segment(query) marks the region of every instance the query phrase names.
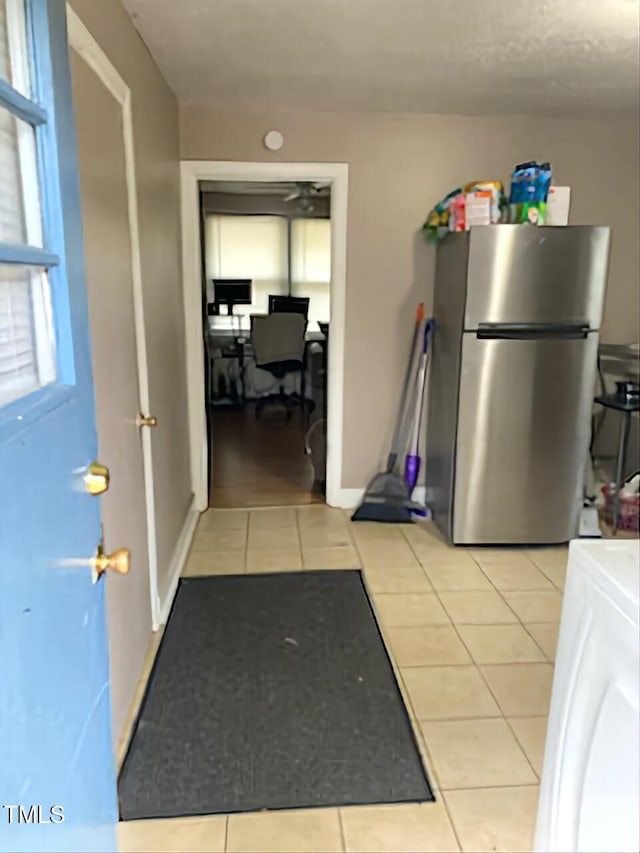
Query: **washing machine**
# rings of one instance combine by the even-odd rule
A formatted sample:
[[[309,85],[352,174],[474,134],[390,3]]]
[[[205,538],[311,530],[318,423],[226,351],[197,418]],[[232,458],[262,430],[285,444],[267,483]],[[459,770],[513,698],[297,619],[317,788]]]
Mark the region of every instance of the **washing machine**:
[[[640,544],[636,541],[599,540],[571,542],[557,652],[534,843],[536,853],[549,851],[637,853],[640,849],[640,683],[639,632]]]

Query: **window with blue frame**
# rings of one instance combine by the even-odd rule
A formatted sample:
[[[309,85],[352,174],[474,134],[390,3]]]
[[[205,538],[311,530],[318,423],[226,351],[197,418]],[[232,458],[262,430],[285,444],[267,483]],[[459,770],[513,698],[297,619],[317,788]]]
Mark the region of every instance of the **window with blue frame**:
[[[55,381],[57,370],[49,271],[59,263],[59,259],[46,244],[43,217],[42,169],[46,164],[41,143],[50,115],[37,99],[37,79],[32,58],[29,6],[24,0],[0,0],[0,407]]]

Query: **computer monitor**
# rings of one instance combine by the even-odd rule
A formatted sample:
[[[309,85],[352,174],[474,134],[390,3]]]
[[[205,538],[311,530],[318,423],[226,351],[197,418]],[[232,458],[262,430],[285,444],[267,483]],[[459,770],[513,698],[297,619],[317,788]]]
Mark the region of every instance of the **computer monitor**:
[[[248,279],[213,279],[214,293],[214,307],[215,313],[219,313],[219,309],[220,305],[227,305],[229,314],[233,314],[233,306],[238,304],[247,305],[252,305],[252,280]]]
[[[297,313],[301,314],[308,319],[310,297],[295,297],[283,295],[279,295],[269,294],[269,313]]]

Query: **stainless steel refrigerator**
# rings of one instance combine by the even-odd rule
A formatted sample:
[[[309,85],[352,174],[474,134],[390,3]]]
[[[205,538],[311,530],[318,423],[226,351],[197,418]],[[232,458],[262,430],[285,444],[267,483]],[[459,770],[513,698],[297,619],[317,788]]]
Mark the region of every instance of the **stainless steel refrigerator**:
[[[448,235],[437,248],[434,306],[435,325],[429,392],[426,455],[427,499],[439,529],[455,544],[548,544],[565,542],[577,535],[585,466],[588,450],[599,332],[607,274],[610,237],[609,228],[585,226],[543,227],[524,225],[474,227],[468,232]]]

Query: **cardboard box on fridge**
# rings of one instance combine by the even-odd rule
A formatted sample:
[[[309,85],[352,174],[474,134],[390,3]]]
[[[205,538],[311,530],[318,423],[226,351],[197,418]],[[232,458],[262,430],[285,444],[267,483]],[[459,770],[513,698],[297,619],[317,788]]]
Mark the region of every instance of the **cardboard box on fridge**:
[[[570,199],[571,189],[567,186],[551,186],[549,191],[545,216],[545,225],[554,226],[565,226],[569,224]]]
[[[471,226],[480,225],[491,225],[491,205],[492,195],[490,191],[479,190],[466,193],[465,200],[465,222],[467,231]]]

